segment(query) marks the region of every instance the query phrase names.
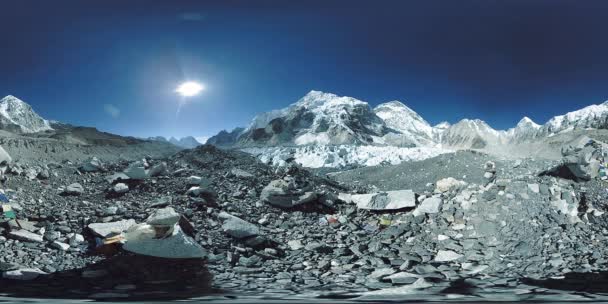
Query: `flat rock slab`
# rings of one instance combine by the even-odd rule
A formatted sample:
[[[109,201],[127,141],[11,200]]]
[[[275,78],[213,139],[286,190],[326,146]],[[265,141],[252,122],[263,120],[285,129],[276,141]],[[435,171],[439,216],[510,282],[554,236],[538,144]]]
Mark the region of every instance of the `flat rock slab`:
[[[43,236],[35,233],[30,232],[26,230],[13,230],[15,231],[10,231],[8,235],[9,237],[10,238],[22,241],[31,242],[43,242]]]
[[[411,208],[416,206],[416,198],[415,193],[411,190],[398,190],[396,191],[391,191],[368,194],[356,194],[352,195],[344,194],[340,194],[340,199],[351,202],[357,205],[357,208],[368,210],[396,210],[406,208]]]
[[[128,220],[123,220],[115,222],[103,223],[93,223],[88,225],[89,229],[99,236],[106,238],[107,237],[113,234],[119,234],[136,224],[136,220],[130,219]]]
[[[17,280],[31,280],[35,279],[41,275],[45,275],[48,274],[44,272],[37,268],[21,268],[23,269],[18,269],[4,272],[2,277],[6,279]]]

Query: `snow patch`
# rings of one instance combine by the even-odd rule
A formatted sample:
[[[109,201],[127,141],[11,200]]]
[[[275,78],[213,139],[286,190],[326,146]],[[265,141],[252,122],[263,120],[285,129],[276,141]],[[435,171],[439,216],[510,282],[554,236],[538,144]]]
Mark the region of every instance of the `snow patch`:
[[[434,147],[421,147],[409,148],[389,146],[365,146],[343,145],[336,146],[317,145],[292,147],[281,147],[247,148],[241,150],[258,157],[262,162],[277,166],[282,166],[286,164],[286,160],[294,158],[296,162],[305,167],[314,168],[328,167],[333,168],[341,168],[351,166],[374,166],[382,164],[390,164],[395,165],[407,161],[417,161],[430,158],[447,153],[452,153],[452,150],[445,149]]]

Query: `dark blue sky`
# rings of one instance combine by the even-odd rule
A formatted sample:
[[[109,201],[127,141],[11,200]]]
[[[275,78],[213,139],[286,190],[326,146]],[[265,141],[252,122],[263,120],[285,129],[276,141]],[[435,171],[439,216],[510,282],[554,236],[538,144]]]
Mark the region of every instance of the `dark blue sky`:
[[[608,99],[608,1],[579,0],[439,1],[151,1],[60,1],[5,0],[0,3],[0,95],[13,94],[28,102],[44,117],[121,134],[138,136],[211,135],[222,129],[245,125],[257,113],[286,106],[313,89],[351,96],[376,104],[395,99],[403,101],[433,124],[446,120],[454,123],[464,117],[484,119],[497,128],[510,128],[525,114],[541,124],[552,116]],[[197,80],[207,85],[207,90],[176,114],[179,99],[173,90],[183,80]],[[121,111],[110,116],[108,107]]]

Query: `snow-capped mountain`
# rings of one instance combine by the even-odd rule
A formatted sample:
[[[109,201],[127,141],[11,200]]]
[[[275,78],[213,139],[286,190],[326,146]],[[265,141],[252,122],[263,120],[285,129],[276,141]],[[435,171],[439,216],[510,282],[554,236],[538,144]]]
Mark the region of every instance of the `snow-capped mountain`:
[[[50,122],[42,118],[32,109],[30,105],[19,99],[11,95],[8,95],[0,100],[0,124],[2,128],[10,131],[22,133],[34,133],[48,130],[52,130]]]
[[[346,166],[354,164],[367,165],[386,162],[393,163],[409,159],[422,159],[457,149],[501,149],[504,145],[531,143],[556,134],[581,129],[608,129],[608,101],[602,104],[589,106],[577,111],[554,117],[543,125],[539,125],[526,116],[514,127],[507,130],[496,130],[481,119],[464,119],[453,125],[445,121],[432,127],[424,118],[398,100],[381,104],[373,109],[366,102],[350,97],[341,97],[334,94],[317,91],[312,91],[297,102],[285,108],[264,113],[255,117],[247,128],[235,130],[231,132],[223,131],[209,139],[208,143],[220,146],[235,146],[256,154],[262,159],[276,164],[285,159],[293,157],[298,161],[309,166]],[[348,148],[355,145],[362,148]]]
[[[464,119],[442,131],[440,138],[441,145],[452,147],[467,148],[481,149],[487,146],[501,143],[504,141],[506,132],[495,130],[482,120],[477,119],[473,120],[468,119]]]
[[[171,137],[168,139],[162,136],[157,136],[153,137],[148,137],[147,140],[157,141],[162,142],[168,142],[176,146],[183,148],[189,149],[194,148],[203,144],[198,141],[192,136],[188,136],[180,138]]]
[[[194,148],[202,144],[196,140],[193,136],[187,136],[179,139],[172,137],[168,140],[171,143],[177,146],[189,149]]]
[[[551,136],[558,133],[565,132],[576,129],[586,129],[590,128],[595,129],[608,129],[608,101],[598,105],[591,105],[576,111],[569,112],[563,115],[555,116],[540,128],[539,134],[543,136]]]
[[[526,140],[530,140],[538,136],[538,132],[541,126],[537,124],[531,119],[527,117],[523,117],[518,123],[515,127],[508,130],[505,135],[511,142],[521,142]]]
[[[256,116],[248,128],[239,137],[237,142],[241,145],[305,145],[314,144],[325,145],[348,144],[372,144],[378,138],[390,132],[383,120],[376,115],[367,103],[351,97],[340,97],[333,94],[316,91],[311,91],[297,102],[286,108],[269,112]]]
[[[430,145],[433,141],[434,133],[433,127],[418,114],[414,111],[399,101],[393,101],[381,104],[374,108],[374,113],[383,120],[387,127],[397,131],[398,135],[394,135],[393,137],[400,137],[411,142],[414,146]]]
[[[229,132],[225,130],[220,131],[219,133],[214,136],[210,137],[205,143],[209,144],[222,147],[226,146],[227,147],[234,145],[239,137],[245,130],[245,128],[236,128]]]

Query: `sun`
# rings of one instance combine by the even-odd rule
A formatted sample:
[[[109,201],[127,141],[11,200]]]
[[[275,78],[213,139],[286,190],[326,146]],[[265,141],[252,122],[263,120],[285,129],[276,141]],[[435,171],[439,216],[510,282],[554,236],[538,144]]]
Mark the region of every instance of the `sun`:
[[[185,97],[191,97],[199,94],[204,88],[202,85],[196,82],[188,81],[190,82],[185,82],[179,85],[177,89],[176,88],[176,92]]]

